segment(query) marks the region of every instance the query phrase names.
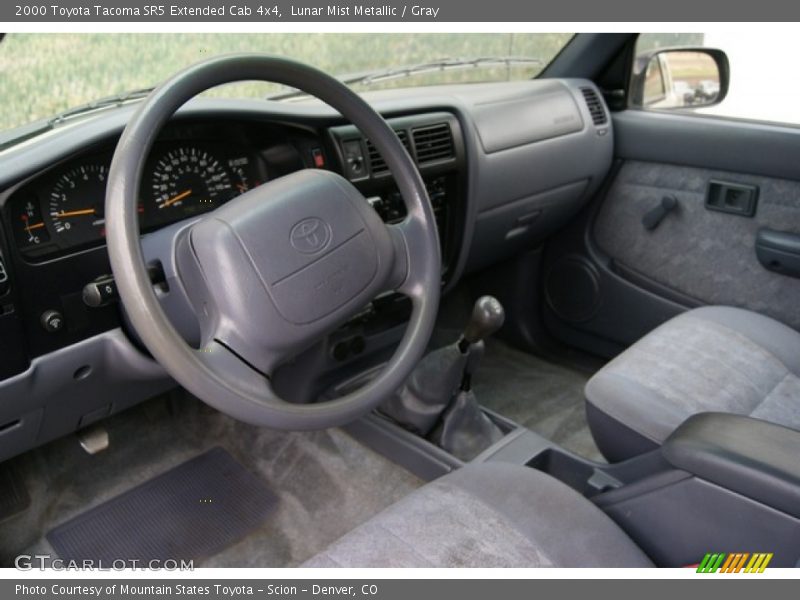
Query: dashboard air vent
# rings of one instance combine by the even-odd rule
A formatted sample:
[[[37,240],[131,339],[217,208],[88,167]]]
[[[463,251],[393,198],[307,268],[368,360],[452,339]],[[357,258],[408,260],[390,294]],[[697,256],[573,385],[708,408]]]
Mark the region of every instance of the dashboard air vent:
[[[412,131],[417,159],[419,164],[450,158],[454,156],[453,140],[449,124],[445,123],[438,124],[417,128]]]
[[[370,140],[366,140],[366,144],[370,166],[373,174],[378,173],[387,172],[388,168],[385,161],[376,148]],[[403,130],[397,130],[395,132],[402,143],[410,153],[410,149],[409,140],[407,131]]]
[[[582,87],[581,90],[592,118],[593,123],[597,126],[603,125],[607,123],[607,116],[602,103],[594,88],[588,87]]]

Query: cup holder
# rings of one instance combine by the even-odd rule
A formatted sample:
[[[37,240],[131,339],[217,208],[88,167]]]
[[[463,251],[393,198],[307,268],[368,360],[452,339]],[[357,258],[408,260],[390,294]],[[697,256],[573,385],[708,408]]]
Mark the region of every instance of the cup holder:
[[[548,448],[532,458],[526,465],[548,474],[587,497],[621,487],[622,483],[592,463],[585,461],[553,448]]]

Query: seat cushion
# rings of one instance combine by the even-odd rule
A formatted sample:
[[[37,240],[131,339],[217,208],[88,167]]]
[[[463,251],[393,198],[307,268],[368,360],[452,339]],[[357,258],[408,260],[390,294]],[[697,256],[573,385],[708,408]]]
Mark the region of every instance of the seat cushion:
[[[593,434],[601,450],[609,460],[621,460],[660,444],[677,426],[692,414],[711,411],[747,415],[800,429],[800,333],[770,318],[745,310],[728,307],[705,307],[689,311],[670,320],[640,340],[601,369],[586,385],[587,413]]]
[[[616,524],[594,505],[576,492],[553,478],[531,468],[503,463],[481,463],[467,466],[422,487],[357,528],[302,566],[309,567],[635,567],[653,566],[650,561]]]

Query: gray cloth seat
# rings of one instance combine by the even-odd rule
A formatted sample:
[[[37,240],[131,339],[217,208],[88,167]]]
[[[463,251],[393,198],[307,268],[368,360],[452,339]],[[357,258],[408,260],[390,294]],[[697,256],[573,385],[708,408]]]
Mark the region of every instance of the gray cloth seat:
[[[598,508],[575,491],[546,474],[527,467],[503,463],[482,463],[469,465],[424,486],[358,527],[302,566],[309,567],[639,567],[654,566],[646,556],[617,525]]]
[[[694,309],[675,317],[654,330],[610,362],[590,379],[585,388],[589,424],[599,448],[610,461],[618,461],[657,447],[686,418],[699,412],[725,412],[750,416],[800,430],[800,333],[772,319],[750,311],[729,307],[714,306]]]

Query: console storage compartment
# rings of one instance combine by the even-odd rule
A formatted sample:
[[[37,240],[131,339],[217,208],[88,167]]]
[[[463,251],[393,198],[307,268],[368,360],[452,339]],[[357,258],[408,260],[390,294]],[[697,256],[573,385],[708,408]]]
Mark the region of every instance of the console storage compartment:
[[[748,417],[719,413],[702,413],[691,417],[678,427],[654,454],[660,454],[669,470],[594,497],[593,501],[623,528],[658,565],[678,567],[699,562],[706,552],[761,552],[774,554],[769,566],[794,567],[800,564],[800,432]]]
[[[703,413],[692,416],[673,432],[662,446],[663,456],[672,466],[788,514],[800,518],[800,432],[764,421],[732,414],[714,413]]]

